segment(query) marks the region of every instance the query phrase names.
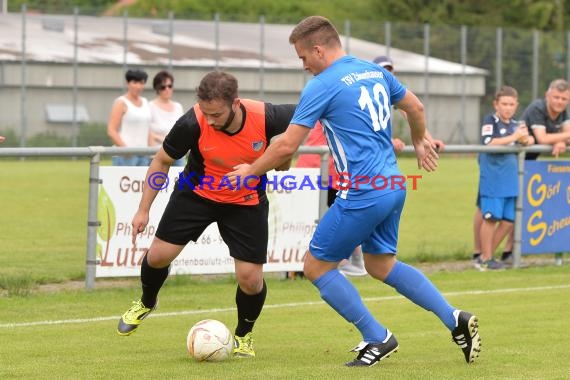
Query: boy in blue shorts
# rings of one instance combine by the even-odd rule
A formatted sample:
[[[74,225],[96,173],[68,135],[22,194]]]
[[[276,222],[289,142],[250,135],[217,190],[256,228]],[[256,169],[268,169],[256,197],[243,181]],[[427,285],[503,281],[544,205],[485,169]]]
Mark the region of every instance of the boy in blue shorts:
[[[479,181],[480,209],[483,220],[480,229],[480,236],[481,254],[478,261],[480,271],[505,269],[503,264],[493,259],[493,248],[499,245],[503,238],[511,232],[514,223],[516,198],[518,194],[518,166],[516,153],[480,153],[479,157],[480,175]],[[534,138],[530,136],[526,125],[517,123],[513,118],[518,106],[518,93],[513,87],[504,86],[497,91],[493,104],[496,112],[486,116],[483,120],[481,128],[481,143],[485,145],[497,146],[502,145],[506,146],[515,144],[530,145],[534,143]]]
[[[343,50],[338,32],[328,19],[320,16],[311,16],[300,22],[294,29],[289,38],[303,64],[304,69],[314,75],[304,88],[289,128],[254,163],[239,165],[228,176],[232,185],[251,175],[259,176],[291,158],[319,119],[322,124],[335,167],[340,176],[336,199],[318,225],[305,256],[304,275],[318,288],[321,297],[339,314],[358,329],[362,336],[362,342],[355,347],[356,358],[345,364],[350,367],[366,367],[374,365],[396,352],[399,346],[394,334],[374,318],[363,302],[356,288],[337,270],[338,262],[349,257],[355,247],[361,244],[366,268],[370,276],[387,284],[418,305],[436,315],[451,333],[453,339],[461,349],[467,363],[473,362],[481,350],[477,316],[451,306],[425,275],[416,269],[396,259],[399,222],[406,194],[391,141],[391,117],[393,103],[407,113],[418,166],[429,172],[436,170],[439,157],[432,141],[425,136],[426,124],[423,106],[415,94],[408,90],[388,71],[373,62],[364,61],[346,54]]]

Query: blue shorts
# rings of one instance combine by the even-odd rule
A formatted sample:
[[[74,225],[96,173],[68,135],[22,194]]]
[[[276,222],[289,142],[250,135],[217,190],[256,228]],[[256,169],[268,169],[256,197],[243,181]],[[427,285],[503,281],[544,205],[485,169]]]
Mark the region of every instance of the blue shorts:
[[[314,257],[320,260],[330,262],[337,262],[348,258],[356,247],[362,245],[363,253],[378,254],[396,254],[399,223],[405,200],[406,194],[405,190],[398,190],[373,199],[361,200],[346,200],[338,197],[327,211],[318,225],[309,246],[309,250]]]
[[[494,220],[498,221],[503,220],[510,222],[514,222],[515,217],[515,213],[516,197],[489,197],[481,196],[480,207],[484,220]]]

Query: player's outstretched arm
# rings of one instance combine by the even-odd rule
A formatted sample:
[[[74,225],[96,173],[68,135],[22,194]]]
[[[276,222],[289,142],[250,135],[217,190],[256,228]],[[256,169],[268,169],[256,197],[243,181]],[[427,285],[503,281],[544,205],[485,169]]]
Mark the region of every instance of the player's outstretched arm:
[[[286,159],[284,162],[277,166],[275,168],[276,171],[286,171],[290,169],[291,167],[292,162],[292,158],[288,158],[290,159]],[[284,134],[282,133],[278,135],[277,135],[272,138],[271,139],[270,144],[273,144],[275,140],[282,136]]]
[[[268,171],[275,168],[292,159],[294,154],[310,132],[310,128],[301,125],[291,124],[283,134],[270,145],[261,157],[251,164],[241,164],[234,167],[235,170],[226,175],[232,185],[236,185],[238,179],[253,176],[260,176],[264,174]]]

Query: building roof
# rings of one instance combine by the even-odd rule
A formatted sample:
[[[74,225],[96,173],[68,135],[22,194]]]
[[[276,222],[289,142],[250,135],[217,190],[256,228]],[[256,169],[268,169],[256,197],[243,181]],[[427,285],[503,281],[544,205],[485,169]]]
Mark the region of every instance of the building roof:
[[[261,50],[264,56],[263,68],[300,68],[301,64],[293,48],[288,42],[289,35],[294,25],[223,22],[216,23],[209,21],[172,20],[173,37],[171,41],[169,20],[111,17],[78,16],[77,31],[77,58],[79,63],[108,63],[123,64],[125,60],[129,65],[159,64],[179,66],[214,66],[216,62],[225,67],[261,67]],[[25,18],[25,53],[27,61],[54,62],[74,62],[75,23],[73,15],[42,15],[28,14]],[[0,60],[19,61],[22,56],[24,18],[21,14],[10,13],[0,17]],[[389,52],[398,73],[424,72],[426,64],[425,56],[391,47]],[[485,75],[487,70],[430,57],[427,61],[430,73],[450,74]],[[346,44],[346,37],[341,37],[349,53],[363,59],[372,60],[377,56],[388,52],[384,45],[353,38]],[[262,45],[260,38],[263,30],[265,37]],[[125,34],[127,51],[125,56]],[[216,37],[219,47],[216,51]]]

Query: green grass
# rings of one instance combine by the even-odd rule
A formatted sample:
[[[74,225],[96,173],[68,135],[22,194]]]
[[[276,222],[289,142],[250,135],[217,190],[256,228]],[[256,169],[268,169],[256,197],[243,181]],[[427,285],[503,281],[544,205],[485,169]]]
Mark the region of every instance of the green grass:
[[[3,281],[0,286],[4,287],[7,278],[14,278],[31,276],[36,283],[55,282],[83,278],[86,244],[87,197],[89,170],[89,161],[83,160],[33,161],[0,161],[0,198],[2,202],[2,217],[0,221],[0,230],[4,236],[0,250],[0,265]]]
[[[0,247],[0,289],[9,289],[11,284],[30,285],[57,282],[84,278],[87,228],[87,218],[89,163],[88,159],[66,160],[5,160],[0,160],[0,233],[3,238]]]
[[[465,259],[472,251],[473,243],[472,220],[475,209],[479,172],[476,160],[473,156],[442,156],[438,170],[432,173],[418,170],[415,158],[399,158],[400,167],[405,176],[422,175],[421,179],[417,179],[417,190],[412,190],[409,182],[406,202],[400,224],[400,234],[398,250],[400,257],[414,261],[438,261],[450,259]]]
[[[84,278],[86,248],[89,163],[87,159],[69,160],[5,160],[0,160],[0,207],[2,215],[0,219],[0,233],[3,238],[0,247],[0,288],[20,293],[27,288],[40,284]],[[434,173],[419,172],[415,166],[415,159],[402,157],[399,164],[406,175],[422,174],[422,178],[417,181],[418,189],[409,191],[400,230],[399,254],[407,261],[437,261],[464,258],[470,253],[472,242],[471,224],[478,173],[475,159],[471,157],[452,157],[444,156],[438,172]]]
[[[235,324],[235,284],[233,276],[173,276],[162,290],[160,307],[132,337],[119,337],[115,331],[119,316],[140,293],[139,278],[122,280],[98,279],[95,291],[73,290],[68,280],[84,280],[85,266],[88,171],[88,160],[0,160],[0,323],[0,379],[121,379],[125,378],[196,379],[343,379],[570,379],[570,366],[567,356],[566,322],[570,308],[570,270],[568,266],[537,267],[493,273],[470,270],[456,272],[442,271],[428,275],[454,306],[475,312],[480,319],[483,350],[480,360],[473,365],[465,364],[462,354],[438,319],[397,295],[392,289],[368,278],[352,278],[373,314],[397,335],[400,351],[374,368],[349,369],[341,365],[355,356],[347,351],[361,339],[357,331],[321,301],[315,288],[306,280],[284,281],[275,274],[268,275],[269,292],[265,309],[256,326],[255,333],[257,357],[252,360],[232,360],[221,363],[197,363],[187,357],[185,343],[187,331],[198,319],[213,318],[221,320],[232,329]],[[400,230],[399,258],[408,262],[466,259],[471,249],[471,221],[476,193],[477,167],[474,157],[443,156],[438,173],[417,172],[414,159],[402,158],[399,163],[405,174],[423,174],[416,191],[409,191]]]
[[[400,351],[373,368],[350,369],[342,365],[355,356],[347,351],[361,339],[358,332],[321,301],[315,288],[306,280],[285,281],[269,275],[266,307],[255,328],[256,358],[215,363],[197,363],[187,357],[185,345],[186,335],[191,325],[204,318],[220,319],[232,329],[235,324],[235,285],[230,276],[217,278],[180,276],[171,278],[162,290],[160,307],[131,337],[119,337],[115,331],[119,316],[141,292],[136,280],[117,288],[103,288],[89,293],[83,290],[48,292],[34,292],[26,297],[0,297],[0,379],[121,379],[125,378],[198,379],[242,378],[247,379],[366,379],[567,379],[570,375],[570,363],[567,359],[566,319],[570,304],[569,268],[550,266],[494,273],[473,271],[432,273],[430,277],[453,305],[473,311],[479,316],[483,351],[476,364],[467,365],[459,348],[452,343],[449,333],[436,317],[397,295],[392,289],[369,278],[352,278],[373,314],[398,337]]]

